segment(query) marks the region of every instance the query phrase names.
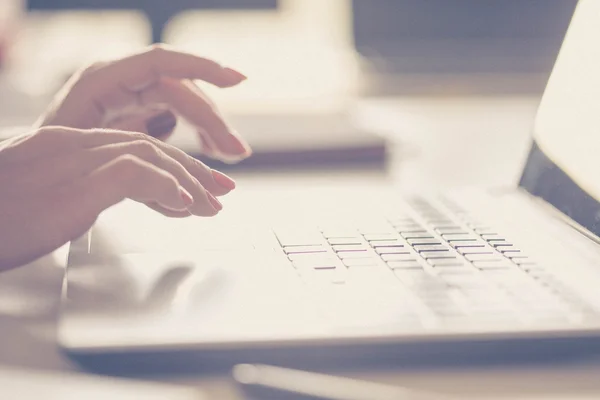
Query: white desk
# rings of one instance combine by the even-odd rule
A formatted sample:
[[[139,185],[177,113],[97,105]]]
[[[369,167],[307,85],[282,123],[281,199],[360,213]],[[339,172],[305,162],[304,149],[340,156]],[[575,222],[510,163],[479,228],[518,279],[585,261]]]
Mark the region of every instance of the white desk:
[[[388,171],[338,171],[239,173],[235,175],[242,188],[267,189],[313,185],[350,187],[359,183],[374,187],[397,185],[402,189],[411,190],[426,186],[451,187],[470,185],[507,185],[515,182],[528,148],[528,135],[538,100],[527,98],[477,99],[391,99],[366,102],[356,111],[360,119],[392,135],[400,144]],[[43,369],[75,371],[76,367],[58,353],[54,339],[54,333],[59,292],[65,259],[63,250],[44,259],[20,269],[0,275],[0,363]],[[461,398],[485,398],[496,394],[536,393],[545,399],[547,395],[571,392],[600,394],[600,363],[582,362],[571,365],[538,367],[471,369],[446,369],[411,371],[365,371],[354,375],[370,379],[447,393],[459,394]],[[224,376],[182,377],[167,379],[189,385],[200,385],[217,399],[239,399]]]

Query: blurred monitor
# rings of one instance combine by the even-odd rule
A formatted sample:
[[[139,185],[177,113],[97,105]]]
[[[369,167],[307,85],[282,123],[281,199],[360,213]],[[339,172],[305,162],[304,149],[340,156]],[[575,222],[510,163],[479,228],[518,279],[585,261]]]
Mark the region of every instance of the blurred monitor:
[[[34,10],[77,9],[138,9],[144,11],[151,22],[153,31],[152,35],[153,42],[157,42],[161,41],[163,30],[170,18],[179,13],[187,10],[196,9],[276,9],[278,4],[278,0],[28,0],[28,9]]]
[[[540,73],[547,74],[550,70],[576,4],[577,0],[396,0],[347,0],[353,7],[354,40],[358,51],[366,58],[373,61],[378,69],[395,73]],[[145,12],[153,26],[153,41],[161,41],[163,29],[171,17],[185,10],[204,9],[277,9],[279,0],[29,0],[29,9],[139,9]]]
[[[525,72],[550,71],[575,7],[577,0],[415,0],[353,0],[356,47],[364,56],[388,61],[387,67],[401,72],[438,73],[458,72],[463,73]]]

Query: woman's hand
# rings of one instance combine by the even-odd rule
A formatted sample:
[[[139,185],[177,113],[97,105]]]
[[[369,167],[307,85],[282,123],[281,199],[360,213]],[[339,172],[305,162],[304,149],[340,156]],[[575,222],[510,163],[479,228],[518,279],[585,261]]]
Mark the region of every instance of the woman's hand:
[[[223,207],[214,196],[226,194],[235,187],[235,182],[223,174],[213,170],[179,150],[146,134],[112,130],[86,130],[58,127],[44,127],[35,132],[0,143],[0,225],[2,234],[0,238],[0,270],[17,266],[33,260],[80,236],[90,228],[100,212],[126,198],[142,202],[167,216],[184,217],[190,215],[213,216]]]
[[[230,162],[238,161],[250,155],[250,148],[224,120],[215,106],[192,80],[201,80],[223,88],[234,86],[247,79],[244,75],[230,68],[225,68],[213,61],[190,54],[172,50],[162,45],[155,45],[144,52],[111,62],[94,64],[74,75],[57,96],[47,111],[39,120],[36,127],[51,126],[64,126],[81,129],[108,128],[147,133],[160,139],[168,137],[176,125],[176,115],[180,116],[196,127],[202,146],[202,151],[208,156]]]

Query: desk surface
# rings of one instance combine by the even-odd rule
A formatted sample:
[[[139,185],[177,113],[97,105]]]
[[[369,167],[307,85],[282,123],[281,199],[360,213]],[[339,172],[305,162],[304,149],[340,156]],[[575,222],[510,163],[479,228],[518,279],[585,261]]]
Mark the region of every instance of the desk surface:
[[[397,185],[400,189],[410,191],[433,185],[442,188],[477,185],[491,186],[515,184],[529,145],[529,133],[537,105],[536,98],[411,99],[373,100],[357,105],[356,116],[361,122],[378,129],[393,138],[396,147],[388,170],[341,170],[249,173],[237,172],[236,178],[244,188],[282,188],[301,185],[352,187],[357,184],[379,186]],[[55,344],[55,325],[60,286],[64,270],[65,253],[63,249],[28,266],[0,275],[0,363],[13,366],[74,372],[77,368],[59,353]],[[554,394],[567,393],[600,393],[600,363],[579,363],[570,365],[512,368],[408,370],[361,371],[349,375],[443,393],[459,394],[461,398],[481,398],[518,393]],[[216,399],[239,399],[226,376],[181,376],[167,381],[202,387]]]

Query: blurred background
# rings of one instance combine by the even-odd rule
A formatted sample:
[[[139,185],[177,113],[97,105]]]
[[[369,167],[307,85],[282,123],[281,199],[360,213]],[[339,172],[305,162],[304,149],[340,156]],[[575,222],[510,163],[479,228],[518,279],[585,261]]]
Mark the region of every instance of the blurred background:
[[[0,117],[0,126],[29,123],[38,115],[58,87],[82,64],[99,59],[118,57],[152,43],[161,41],[210,57],[239,69],[251,78],[239,87],[224,91],[206,88],[225,112],[235,115],[281,115],[302,117],[304,131],[311,131],[306,115],[343,115],[361,99],[389,97],[537,96],[541,94],[577,0],[168,0],[1,0],[0,5]],[[321,119],[312,125],[329,126],[340,125],[338,120],[326,123]],[[382,157],[381,144],[375,151],[371,141],[371,157]],[[259,123],[257,131],[269,130]],[[285,137],[301,137],[297,132]]]
[[[260,108],[265,103],[279,104],[280,99],[311,104],[314,97],[335,103],[335,96],[362,95],[403,95],[538,92],[542,90],[576,2],[571,0],[276,0],[1,0],[0,5],[0,57],[4,70],[11,72],[13,85],[27,94],[39,96],[51,92],[78,66],[90,60],[117,56],[149,43],[163,41],[193,50],[239,68],[252,78],[248,84],[227,95],[227,101],[240,107],[249,100],[262,100],[251,104]]]

